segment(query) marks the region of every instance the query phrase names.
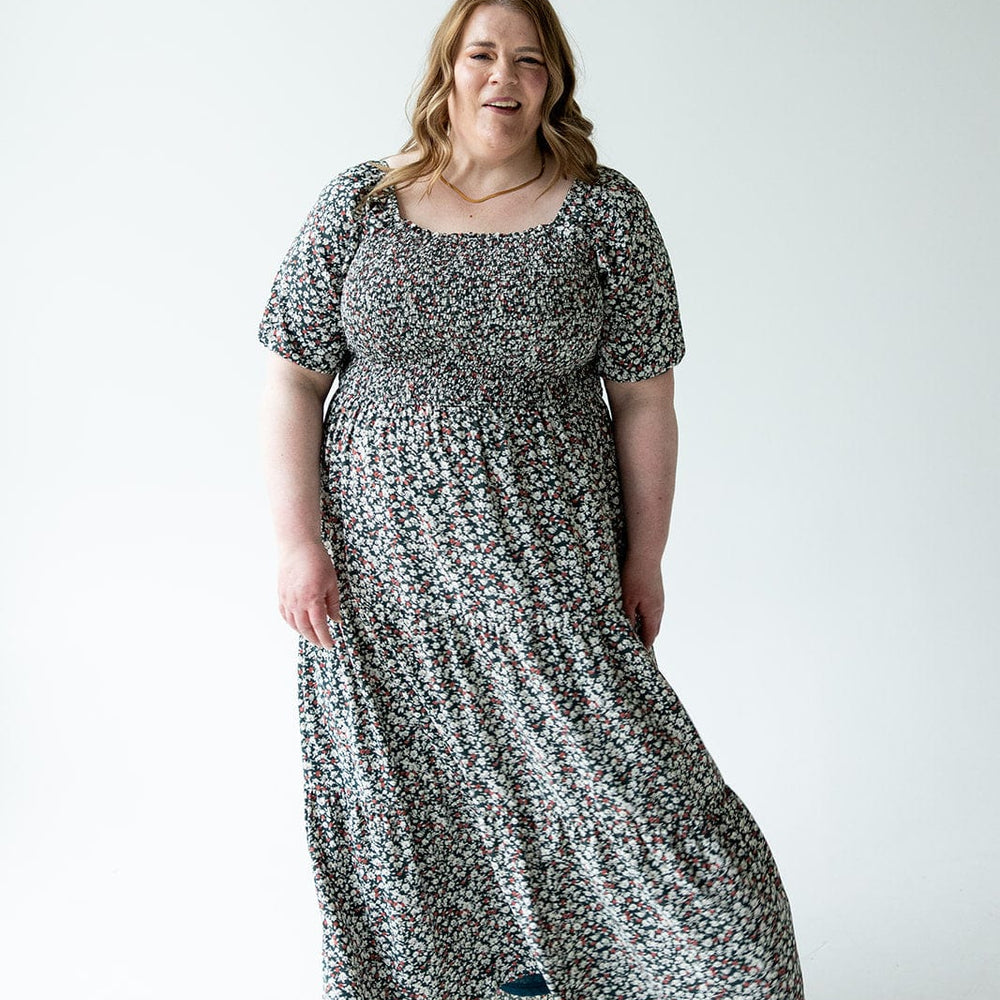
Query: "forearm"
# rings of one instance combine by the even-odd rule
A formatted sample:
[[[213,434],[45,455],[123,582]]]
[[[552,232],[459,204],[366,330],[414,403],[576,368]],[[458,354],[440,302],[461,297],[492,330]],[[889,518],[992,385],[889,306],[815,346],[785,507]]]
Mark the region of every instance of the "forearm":
[[[627,548],[626,555],[629,561],[645,566],[659,566],[668,538],[674,492],[678,438],[677,422],[673,404],[666,405],[659,399],[632,401],[615,413],[614,432],[622,494],[622,505],[626,526]]]
[[[278,547],[288,549],[321,541],[321,515],[319,469],[323,430],[323,406],[325,395],[314,386],[273,378],[266,383],[261,406],[261,431],[266,481]]]

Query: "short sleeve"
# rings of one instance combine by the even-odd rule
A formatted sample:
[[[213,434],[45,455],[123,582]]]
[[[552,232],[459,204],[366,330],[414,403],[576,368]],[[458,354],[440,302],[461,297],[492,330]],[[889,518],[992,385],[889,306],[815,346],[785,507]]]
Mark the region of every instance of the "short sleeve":
[[[634,184],[617,171],[603,166],[598,208],[603,218],[598,258],[604,310],[597,360],[597,373],[613,381],[637,381],[653,377],[670,369],[682,359],[685,349],[677,295],[669,254],[645,198]]]
[[[363,164],[340,174],[326,185],[284,257],[275,277],[258,332],[260,342],[283,357],[311,370],[334,375],[339,373],[347,348],[341,321],[340,298],[345,275],[361,237],[361,225],[357,204],[364,190],[374,185],[379,175],[371,164]]]

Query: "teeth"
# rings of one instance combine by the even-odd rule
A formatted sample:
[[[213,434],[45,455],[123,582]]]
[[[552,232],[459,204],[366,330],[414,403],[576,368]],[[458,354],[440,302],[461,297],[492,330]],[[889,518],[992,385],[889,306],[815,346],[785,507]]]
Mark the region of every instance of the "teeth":
[[[515,108],[519,106],[519,103],[515,101],[498,101],[496,102],[490,102],[490,106],[500,107],[507,108]]]

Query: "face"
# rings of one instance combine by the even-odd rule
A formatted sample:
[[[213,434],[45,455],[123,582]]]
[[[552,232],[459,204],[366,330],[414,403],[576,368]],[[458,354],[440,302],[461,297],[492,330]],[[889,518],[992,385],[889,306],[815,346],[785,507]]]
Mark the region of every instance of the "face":
[[[548,74],[536,29],[526,14],[499,6],[481,5],[474,9],[465,26],[454,63],[454,84],[448,99],[448,109],[453,141],[474,150],[482,150],[502,155],[510,155],[535,144],[537,131],[541,122],[541,109],[548,82]]]

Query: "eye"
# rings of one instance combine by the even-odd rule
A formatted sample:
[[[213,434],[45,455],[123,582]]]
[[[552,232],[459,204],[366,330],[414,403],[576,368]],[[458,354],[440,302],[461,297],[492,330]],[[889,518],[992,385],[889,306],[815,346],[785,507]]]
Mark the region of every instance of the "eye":
[[[489,59],[490,57],[488,53],[483,52],[479,53],[471,54],[470,58],[474,60]]]
[[[525,57],[520,61],[527,63],[540,66],[544,64],[540,60],[533,57]]]

